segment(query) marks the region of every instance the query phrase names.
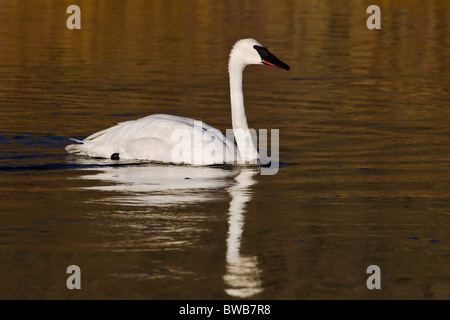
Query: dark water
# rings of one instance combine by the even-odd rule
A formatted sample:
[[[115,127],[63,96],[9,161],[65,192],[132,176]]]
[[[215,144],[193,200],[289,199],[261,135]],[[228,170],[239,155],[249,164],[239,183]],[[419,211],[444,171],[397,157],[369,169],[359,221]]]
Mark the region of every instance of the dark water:
[[[191,1],[78,1],[82,14],[82,30],[67,30],[65,9],[72,3],[65,1],[7,1],[0,3],[0,195],[0,298],[5,299],[117,299],[217,299],[240,298],[263,299],[450,299],[450,57],[450,3],[446,1],[376,1],[382,12],[382,30],[367,30],[365,9],[374,1]],[[224,131],[231,127],[227,70],[228,53],[235,40],[252,36],[292,67],[289,72],[257,66],[247,68],[244,75],[247,118],[252,129],[280,129],[280,159],[283,165],[275,176],[263,176],[248,168],[193,168],[95,160],[70,156],[64,150],[69,137],[81,138],[120,122],[155,113],[168,113],[200,119]],[[81,268],[81,290],[66,289],[67,267],[74,264]],[[381,290],[369,290],[366,285],[369,265],[381,267]]]

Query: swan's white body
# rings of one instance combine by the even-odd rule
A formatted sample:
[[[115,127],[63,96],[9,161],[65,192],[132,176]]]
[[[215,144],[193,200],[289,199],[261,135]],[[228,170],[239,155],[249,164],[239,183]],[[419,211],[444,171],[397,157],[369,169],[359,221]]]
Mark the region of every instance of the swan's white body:
[[[135,120],[123,122],[113,127],[98,132],[75,144],[69,145],[65,148],[68,152],[92,157],[109,158],[113,155],[121,159],[131,159],[170,163],[181,163],[193,165],[205,165],[231,163],[248,164],[257,164],[259,157],[246,120],[242,87],[242,77],[245,66],[249,64],[264,64],[278,66],[263,60],[261,54],[255,48],[267,50],[260,43],[253,39],[238,40],[230,53],[229,66],[231,107],[233,131],[237,146],[218,130],[202,122],[189,118],[170,115],[158,114],[149,116]],[[185,153],[181,161],[174,158],[178,151]],[[214,149],[221,148],[221,152],[211,152],[213,144]],[[286,64],[282,68],[289,69]]]
[[[181,136],[186,134],[193,138],[189,146],[192,161],[185,160],[185,164],[200,165],[223,163],[222,159],[216,162],[205,159],[204,152],[212,141],[220,143],[225,153],[223,158],[240,160],[240,156],[233,141],[229,139],[218,130],[200,121],[184,117],[162,114],[156,114],[141,118],[120,123],[115,126],[93,134],[85,139],[79,144],[73,144],[66,147],[67,152],[101,158],[110,158],[112,154],[118,153],[121,159],[128,159],[145,160],[168,163],[176,163],[182,161],[174,161],[172,152],[183,140],[178,138],[174,133],[179,132]],[[195,155],[198,151],[201,155]]]

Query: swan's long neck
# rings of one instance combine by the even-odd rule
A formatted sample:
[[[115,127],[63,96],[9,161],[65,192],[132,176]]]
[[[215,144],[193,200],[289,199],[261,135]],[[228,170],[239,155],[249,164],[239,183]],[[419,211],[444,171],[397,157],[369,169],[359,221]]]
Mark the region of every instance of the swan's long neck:
[[[245,111],[243,93],[243,73],[245,66],[244,64],[237,61],[231,55],[229,63],[230,91],[231,105],[232,121],[233,131],[239,152],[240,157],[239,161],[242,163],[257,163],[258,159],[258,153],[253,141],[251,133],[248,127]]]

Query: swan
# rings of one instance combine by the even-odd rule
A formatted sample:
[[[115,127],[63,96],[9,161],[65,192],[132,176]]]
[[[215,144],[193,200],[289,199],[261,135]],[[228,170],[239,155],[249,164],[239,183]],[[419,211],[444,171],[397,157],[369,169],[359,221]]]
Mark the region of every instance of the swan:
[[[82,140],[70,139],[77,143],[66,146],[67,152],[91,157],[112,159],[143,160],[155,162],[192,165],[196,166],[233,163],[253,165],[259,163],[259,156],[248,127],[244,105],[242,82],[245,67],[252,64],[273,66],[287,70],[291,68],[272,54],[269,50],[254,39],[248,38],[237,41],[231,50],[228,65],[233,135],[236,142],[235,146],[232,137],[225,136],[218,130],[202,122],[190,118],[163,114],[155,114],[135,120],[126,121],[104,130],[95,133]]]

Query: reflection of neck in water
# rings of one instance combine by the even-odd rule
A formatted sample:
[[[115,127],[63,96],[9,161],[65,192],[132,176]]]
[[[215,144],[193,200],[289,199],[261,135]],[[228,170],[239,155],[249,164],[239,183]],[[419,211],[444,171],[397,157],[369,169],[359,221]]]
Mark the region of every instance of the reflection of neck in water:
[[[245,205],[250,199],[250,193],[249,189],[255,182],[252,177],[258,172],[250,169],[243,169],[239,175],[235,179],[237,183],[228,189],[232,198],[229,209],[229,229],[227,241],[226,266],[226,273],[224,277],[226,287],[225,292],[231,296],[243,298],[249,297],[259,293],[262,291],[260,276],[260,271],[257,266],[257,256],[244,256],[240,254],[241,238],[243,230]]]

